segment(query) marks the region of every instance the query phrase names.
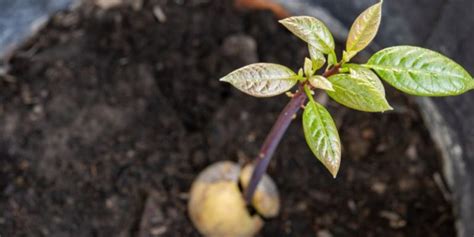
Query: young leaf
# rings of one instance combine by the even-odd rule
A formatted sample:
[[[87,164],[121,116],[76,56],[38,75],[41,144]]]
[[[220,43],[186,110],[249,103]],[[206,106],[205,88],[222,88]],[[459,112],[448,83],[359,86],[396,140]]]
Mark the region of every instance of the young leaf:
[[[381,81],[375,73],[371,70],[355,64],[345,64],[345,67],[348,67],[349,69],[350,74],[358,78],[365,79],[378,89],[384,96],[385,94],[385,90],[383,85]]]
[[[307,58],[305,58],[304,67],[304,69],[305,75],[309,77],[313,75],[314,73],[313,67],[313,63],[311,59]]]
[[[337,57],[335,53],[331,54],[329,54],[328,57],[328,62],[327,67],[328,69],[335,65],[337,62]]]
[[[379,28],[381,20],[382,12],[382,1],[365,10],[361,15],[360,14],[353,24],[349,33],[346,45],[346,50],[344,53],[344,60],[347,62],[354,56],[359,52],[366,48],[371,42],[375,37]]]
[[[303,68],[300,68],[298,71],[297,75],[299,76],[297,77],[304,77],[304,73]]]
[[[313,76],[309,78],[309,83],[315,88],[317,88],[325,90],[334,91],[334,89],[331,82],[329,80],[322,76]]]
[[[291,17],[278,21],[282,24],[290,31],[301,39],[309,44],[317,50],[325,54],[332,54],[334,51],[335,45],[333,37],[329,30],[324,23],[317,19],[313,17],[305,16],[294,16],[296,17]]]
[[[267,63],[259,63],[255,64],[252,64],[236,70],[219,80],[232,84],[235,87],[243,92],[256,97],[269,97],[284,93],[293,87],[298,82],[298,76],[290,69],[282,65]]]
[[[380,77],[396,88],[408,94],[423,96],[440,96],[459,95],[474,88],[474,81],[469,73],[459,65],[450,59],[436,52],[422,48],[410,46],[397,46],[382,50],[373,55],[365,66],[374,69]]]
[[[315,48],[308,44],[308,46],[310,57],[313,63],[313,68],[315,71],[318,70],[326,63],[326,59],[323,53],[322,53]]]
[[[335,178],[339,169],[341,157],[341,144],[337,128],[329,112],[321,105],[312,100],[310,100],[306,106],[303,115],[303,127],[306,141],[314,155],[318,158]]]
[[[368,112],[381,112],[393,109],[388,103],[385,97],[385,95],[370,79],[352,74],[337,74],[329,78],[335,91],[327,91],[328,95],[333,99],[339,103],[353,109]]]

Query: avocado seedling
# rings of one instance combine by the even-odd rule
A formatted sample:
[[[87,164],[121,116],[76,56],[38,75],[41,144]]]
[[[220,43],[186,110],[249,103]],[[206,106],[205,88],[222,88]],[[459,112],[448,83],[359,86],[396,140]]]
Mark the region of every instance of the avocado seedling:
[[[416,46],[396,46],[383,49],[372,55],[366,63],[362,64],[351,63],[351,59],[370,44],[377,34],[381,20],[383,2],[378,2],[359,15],[351,27],[341,59],[335,54],[335,43],[331,33],[324,23],[314,17],[306,16],[289,17],[280,21],[282,25],[308,45],[309,57],[304,59],[303,67],[296,72],[285,66],[272,63],[255,63],[236,70],[219,80],[231,84],[244,93],[257,97],[269,97],[287,93],[291,99],[279,116],[264,142],[254,164],[252,174],[243,189],[243,199],[247,205],[252,205],[257,198],[255,192],[281,139],[300,108],[304,108],[302,120],[305,139],[310,149],[321,163],[325,166],[332,176],[336,178],[341,162],[341,144],[336,125],[327,109],[313,98],[316,90],[320,93],[325,92],[335,101],[352,109],[368,112],[381,112],[393,110],[386,98],[384,86],[380,79],[399,90],[408,94],[418,96],[452,96],[461,94],[474,89],[474,81],[471,75],[460,65],[437,52]],[[297,89],[293,92],[289,92],[295,85]]]

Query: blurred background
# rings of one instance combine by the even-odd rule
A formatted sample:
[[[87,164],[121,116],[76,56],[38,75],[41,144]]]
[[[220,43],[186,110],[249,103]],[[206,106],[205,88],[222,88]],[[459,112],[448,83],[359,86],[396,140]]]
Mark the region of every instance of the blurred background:
[[[289,99],[284,96],[267,99],[251,98],[217,80],[240,66],[257,62],[274,62],[298,69],[308,54],[306,46],[277,23],[278,19],[292,15],[311,15],[324,21],[333,32],[340,51],[352,21],[365,9],[378,1],[370,0],[0,0],[0,236],[199,236],[189,220],[186,207],[190,185],[199,172],[215,161],[230,160],[243,164],[252,161],[278,114]],[[327,105],[339,129],[344,148],[341,169],[337,179],[333,179],[307,148],[300,123],[293,123],[279,147],[268,171],[280,189],[282,208],[279,217],[267,221],[259,236],[451,236],[472,237],[474,233],[474,109],[472,92],[458,97],[426,99],[407,96],[387,86],[388,99],[396,110],[382,114],[372,114],[353,111],[328,100]],[[381,31],[372,46],[356,59],[363,63],[375,50],[394,45],[415,45],[430,48],[445,54],[473,72],[474,0],[385,0]]]

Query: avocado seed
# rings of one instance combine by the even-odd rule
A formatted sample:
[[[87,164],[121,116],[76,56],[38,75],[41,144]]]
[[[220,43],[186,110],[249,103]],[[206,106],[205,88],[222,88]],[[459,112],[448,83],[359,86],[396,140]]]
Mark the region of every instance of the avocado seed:
[[[249,213],[242,193],[239,187],[239,179],[245,188],[253,169],[250,165],[242,170],[238,164],[228,161],[224,161],[213,164],[200,173],[192,185],[190,193],[190,199],[188,205],[189,216],[195,226],[202,235],[209,237],[250,237],[259,232],[263,225],[263,219],[259,216],[272,217],[278,213],[279,203],[278,192],[274,183],[268,176],[264,177],[258,187],[252,202],[255,209],[260,215],[253,215]],[[271,187],[260,187],[268,184]],[[271,192],[267,196],[267,191]]]

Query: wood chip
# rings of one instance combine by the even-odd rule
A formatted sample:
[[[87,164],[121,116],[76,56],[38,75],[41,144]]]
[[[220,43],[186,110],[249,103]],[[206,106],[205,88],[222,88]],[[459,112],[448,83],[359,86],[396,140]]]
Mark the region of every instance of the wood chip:
[[[115,7],[121,5],[123,3],[122,0],[95,0],[95,4],[99,7],[103,9],[107,9]]]
[[[401,218],[400,215],[394,212],[388,211],[381,211],[380,213],[380,217],[384,218],[388,220],[389,220],[389,224],[391,228],[396,229],[402,228],[406,226],[406,221]]]
[[[166,22],[167,18],[164,12],[160,6],[154,6],[153,11],[154,16],[155,16],[158,21],[158,22],[162,23]]]

